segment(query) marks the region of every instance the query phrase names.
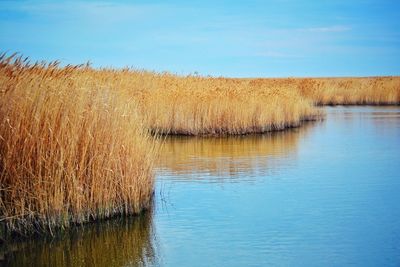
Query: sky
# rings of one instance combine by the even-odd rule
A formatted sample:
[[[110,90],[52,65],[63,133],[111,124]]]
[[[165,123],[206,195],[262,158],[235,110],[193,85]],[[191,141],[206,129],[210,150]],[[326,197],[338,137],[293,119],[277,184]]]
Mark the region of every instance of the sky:
[[[203,75],[237,77],[291,77],[400,75],[400,1],[358,0],[314,1],[310,0],[222,1],[106,1],[8,1],[0,0],[0,52],[18,52],[35,60],[59,60],[65,64],[78,64],[90,61],[94,67],[128,67],[158,71],[166,71],[182,75],[197,73]]]

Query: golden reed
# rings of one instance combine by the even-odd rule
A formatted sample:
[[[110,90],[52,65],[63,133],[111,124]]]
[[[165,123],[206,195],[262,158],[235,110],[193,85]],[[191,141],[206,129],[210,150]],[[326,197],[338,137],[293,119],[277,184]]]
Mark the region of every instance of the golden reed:
[[[263,79],[256,79],[259,84],[268,87],[275,87],[288,90],[294,90],[304,97],[310,100],[316,105],[400,105],[400,76],[389,76],[387,77],[355,77],[333,78],[283,78],[275,79],[271,78]]]
[[[7,231],[25,233],[36,231],[52,232],[54,228],[66,228],[72,223],[80,223],[121,214],[135,214],[149,206],[153,192],[153,164],[155,156],[156,143],[144,127],[134,103],[125,99],[119,94],[99,84],[86,66],[69,66],[61,68],[55,63],[29,64],[21,58],[6,57],[3,54],[0,59],[0,219]]]
[[[51,231],[55,228],[66,228],[72,223],[80,223],[121,214],[135,214],[149,206],[153,191],[153,167],[159,146],[155,136],[148,133],[196,135],[216,135],[258,133],[298,126],[304,121],[318,119],[322,113],[314,106],[324,104],[400,104],[400,77],[368,78],[337,78],[237,79],[190,76],[182,77],[166,73],[157,73],[127,69],[94,69],[86,65],[60,67],[58,62],[30,64],[28,59],[2,54],[0,59],[0,225],[11,231],[26,233],[33,231]]]
[[[181,77],[167,73],[158,73],[125,69],[118,70],[110,69],[95,70],[90,68],[77,70],[76,78],[89,80],[99,89],[106,88],[117,92],[131,102],[135,102],[147,128],[154,133],[186,135],[223,135],[259,133],[299,126],[303,121],[312,120],[321,117],[321,112],[313,106],[312,101],[304,97],[296,90],[280,87],[255,80],[244,79],[210,78],[191,76]]]
[[[143,73],[142,80],[152,79],[152,82],[147,82],[148,86],[137,87],[134,98],[139,99],[139,105],[149,127],[154,131],[161,133],[192,135],[223,135],[257,133],[283,129],[298,126],[304,121],[314,119],[320,115],[319,111],[313,107],[312,102],[301,96],[296,90],[288,90],[274,86],[267,86],[256,81],[243,79],[211,78],[195,77],[191,76],[181,77],[166,74],[149,76]]]
[[[305,96],[311,99],[318,105],[396,105],[400,104],[400,77],[396,76],[397,77],[376,77],[354,78],[332,78],[304,79],[300,81],[299,90]]]

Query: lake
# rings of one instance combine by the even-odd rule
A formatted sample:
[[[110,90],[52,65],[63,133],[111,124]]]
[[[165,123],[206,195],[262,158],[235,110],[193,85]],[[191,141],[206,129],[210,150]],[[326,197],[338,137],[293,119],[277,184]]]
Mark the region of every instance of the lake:
[[[152,210],[138,217],[121,219],[115,219],[74,228],[55,238],[44,237],[8,245],[0,254],[0,265],[15,266],[131,266],[151,265],[160,266],[400,266],[400,107],[361,107],[325,107],[326,117],[324,121],[306,124],[302,127],[281,132],[247,136],[214,138],[174,137],[167,138],[156,170],[157,176],[155,199]]]

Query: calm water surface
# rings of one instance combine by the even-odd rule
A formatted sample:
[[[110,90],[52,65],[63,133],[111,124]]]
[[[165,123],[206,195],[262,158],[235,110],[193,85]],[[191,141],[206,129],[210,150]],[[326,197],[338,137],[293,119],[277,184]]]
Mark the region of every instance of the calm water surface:
[[[149,265],[172,266],[400,266],[400,107],[328,107],[326,120],[289,131],[272,134],[224,138],[171,138],[167,139],[157,170],[156,200],[152,211],[138,218],[113,220],[72,230],[54,239],[40,239],[10,244],[0,254],[0,265],[29,266],[126,266]]]

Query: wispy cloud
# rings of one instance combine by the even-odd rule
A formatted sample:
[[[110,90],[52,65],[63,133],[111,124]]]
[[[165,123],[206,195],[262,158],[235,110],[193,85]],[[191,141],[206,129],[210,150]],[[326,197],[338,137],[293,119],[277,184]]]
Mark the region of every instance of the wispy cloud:
[[[301,58],[304,56],[299,55],[282,52],[276,51],[263,51],[265,52],[260,52],[255,54],[255,55],[260,57],[275,58],[286,59],[284,58],[290,59],[297,58]]]
[[[318,27],[304,28],[300,29],[300,31],[305,32],[325,33],[336,32],[343,32],[350,31],[352,28],[350,26],[340,25],[335,25],[331,26],[323,27]]]

